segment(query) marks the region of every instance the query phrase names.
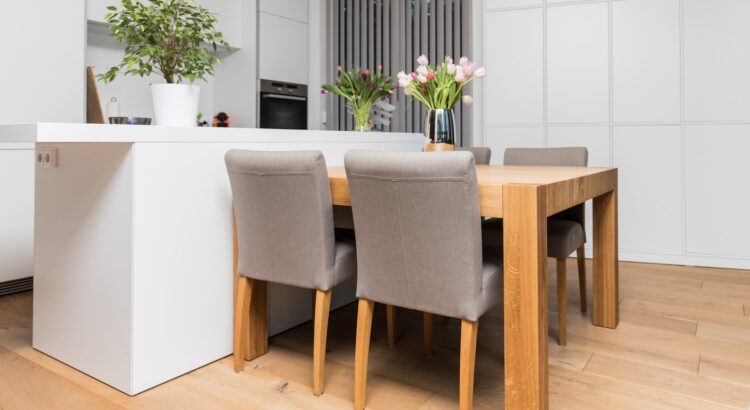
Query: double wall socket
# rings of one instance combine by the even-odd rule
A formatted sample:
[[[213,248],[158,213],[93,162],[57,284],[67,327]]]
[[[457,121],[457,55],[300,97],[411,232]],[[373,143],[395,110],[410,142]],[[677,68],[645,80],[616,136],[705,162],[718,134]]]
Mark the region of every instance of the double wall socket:
[[[38,147],[35,154],[36,166],[43,168],[57,168],[57,149],[52,147]]]

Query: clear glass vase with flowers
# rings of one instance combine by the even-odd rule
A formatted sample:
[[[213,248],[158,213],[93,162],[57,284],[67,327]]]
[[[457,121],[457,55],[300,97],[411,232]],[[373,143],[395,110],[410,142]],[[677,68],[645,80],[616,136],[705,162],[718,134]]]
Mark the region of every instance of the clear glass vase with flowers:
[[[369,131],[372,127],[370,120],[371,111],[375,102],[392,95],[395,85],[391,77],[383,73],[383,65],[378,65],[377,69],[373,72],[369,70],[352,69],[347,71],[343,70],[341,66],[337,67],[338,77],[335,84],[323,84],[321,92],[325,94],[331,92],[339,95],[346,99],[347,104],[354,116],[356,131]]]

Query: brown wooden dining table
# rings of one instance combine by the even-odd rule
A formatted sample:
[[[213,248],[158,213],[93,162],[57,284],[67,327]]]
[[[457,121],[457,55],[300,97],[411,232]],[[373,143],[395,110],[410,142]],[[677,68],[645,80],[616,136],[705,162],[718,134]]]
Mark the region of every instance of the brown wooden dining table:
[[[548,336],[547,217],[593,198],[593,325],[616,329],[619,320],[617,187],[618,175],[616,168],[476,165],[481,216],[503,218],[504,314],[504,401],[506,409],[547,409],[549,405],[548,394]],[[250,360],[267,352],[266,316],[267,302],[264,296],[252,300],[251,307],[251,326],[257,330],[247,338],[246,359]],[[328,167],[333,205],[351,206],[350,192],[344,167]]]

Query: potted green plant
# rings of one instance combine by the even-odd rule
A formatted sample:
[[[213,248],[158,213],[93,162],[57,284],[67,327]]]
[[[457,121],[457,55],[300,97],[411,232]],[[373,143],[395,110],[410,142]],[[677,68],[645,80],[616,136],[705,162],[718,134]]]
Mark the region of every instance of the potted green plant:
[[[196,126],[200,88],[192,83],[196,80],[204,80],[214,73],[213,64],[220,62],[217,51],[221,47],[231,50],[221,33],[215,29],[216,15],[203,7],[195,5],[192,0],[150,0],[147,4],[140,1],[123,0],[119,7],[110,6],[105,17],[113,37],[125,46],[123,61],[97,77],[107,83],[113,81],[119,74],[145,76],[155,73],[163,77],[166,83],[151,85],[156,125],[185,126]]]
[[[332,92],[344,97],[347,101],[347,105],[351,108],[355,121],[355,130],[360,131],[369,131],[372,127],[370,120],[370,116],[374,103],[379,100],[393,94],[394,84],[391,77],[384,74],[382,65],[378,65],[377,69],[374,73],[367,69],[364,70],[356,69],[345,71],[340,66],[336,68],[339,75],[335,84],[322,84],[322,93]]]

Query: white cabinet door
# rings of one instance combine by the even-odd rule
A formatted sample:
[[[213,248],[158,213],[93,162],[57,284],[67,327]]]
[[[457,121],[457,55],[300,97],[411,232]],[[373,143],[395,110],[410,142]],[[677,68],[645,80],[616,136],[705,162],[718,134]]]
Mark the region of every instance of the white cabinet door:
[[[750,125],[691,125],[686,128],[685,152],[686,170],[686,221],[687,251],[694,254],[750,258],[750,219],[747,215],[750,193],[747,188],[750,175],[750,163],[747,158],[747,154],[750,150]]]
[[[30,146],[23,149],[5,149],[0,146],[0,282],[32,276],[33,272],[33,233],[34,211],[34,150]]]
[[[299,21],[299,22],[308,23],[308,0],[259,0],[258,7],[259,11]]]
[[[619,236],[621,251],[667,254],[681,254],[683,250],[683,238],[681,132],[679,126],[623,126],[615,127],[614,144],[614,166],[619,169]]]
[[[265,79],[304,84],[308,83],[308,24],[272,14],[260,12],[259,37],[259,75],[261,79]]]
[[[557,7],[552,7],[547,10],[548,98],[548,122],[569,122],[578,123],[605,122],[609,121],[609,67],[608,18],[608,6],[605,2]]]
[[[503,165],[504,152],[506,148],[527,147],[542,147],[545,145],[544,138],[544,131],[543,127],[537,126],[526,126],[524,127],[491,127],[486,129],[486,144],[492,151],[491,160],[491,164],[496,165]]]
[[[543,57],[543,14],[541,9],[523,9],[523,10],[489,13],[486,18],[487,30],[487,38],[492,39],[493,45],[487,49],[485,60],[488,72],[493,74],[486,77],[487,124],[510,123],[540,123],[544,120]]]

